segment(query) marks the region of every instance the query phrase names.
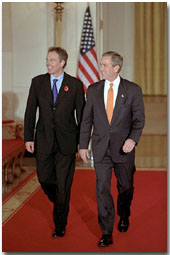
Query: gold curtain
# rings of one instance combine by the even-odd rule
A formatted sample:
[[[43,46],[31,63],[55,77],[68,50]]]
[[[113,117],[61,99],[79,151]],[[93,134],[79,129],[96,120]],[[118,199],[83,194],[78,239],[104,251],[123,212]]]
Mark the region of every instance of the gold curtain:
[[[167,91],[167,2],[135,2],[135,47],[134,60],[135,64],[134,69],[134,76],[135,82],[139,84],[142,88],[144,95],[166,95]]]

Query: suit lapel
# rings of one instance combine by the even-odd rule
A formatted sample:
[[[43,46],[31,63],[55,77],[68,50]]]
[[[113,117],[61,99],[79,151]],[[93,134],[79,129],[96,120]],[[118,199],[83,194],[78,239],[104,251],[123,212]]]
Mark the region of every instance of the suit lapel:
[[[51,88],[50,76],[48,73],[45,75],[44,84],[44,92],[45,98],[51,103],[49,104],[53,104],[53,96]]]
[[[53,104],[53,94],[51,88],[50,75],[47,73],[45,76],[44,82],[43,86],[44,84],[44,92],[43,92],[46,98],[50,103],[52,106]],[[70,85],[68,81],[68,76],[65,72],[64,74],[64,77],[61,85],[60,90],[58,94],[57,99],[55,104],[57,104],[61,101],[63,94],[64,96],[65,90],[64,92],[64,87]]]
[[[68,80],[68,76],[64,71],[64,77],[60,88],[59,93],[57,97],[56,104],[58,104],[61,100],[65,93],[64,87],[65,89],[66,85],[68,88],[70,85]]]
[[[104,88],[105,80],[102,80],[100,83],[100,84],[97,89],[97,99],[99,104],[100,110],[101,108],[101,113],[107,122],[108,122],[108,120],[105,108],[104,99]]]
[[[127,95],[124,85],[122,77],[119,85],[118,92],[115,105],[112,119],[111,124],[113,124],[119,115],[120,114],[120,110],[123,103],[124,105],[124,103],[126,99]]]

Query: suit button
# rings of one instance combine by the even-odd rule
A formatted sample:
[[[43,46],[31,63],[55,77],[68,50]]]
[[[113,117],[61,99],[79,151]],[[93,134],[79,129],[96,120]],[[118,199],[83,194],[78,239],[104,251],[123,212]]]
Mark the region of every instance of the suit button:
[[[53,107],[53,110],[56,110],[56,107]]]

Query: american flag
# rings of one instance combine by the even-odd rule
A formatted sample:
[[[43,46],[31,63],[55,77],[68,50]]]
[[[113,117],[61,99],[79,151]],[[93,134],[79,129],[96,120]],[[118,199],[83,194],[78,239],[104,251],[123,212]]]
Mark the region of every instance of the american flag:
[[[85,13],[83,28],[81,40],[80,53],[80,55],[78,63],[78,67],[77,78],[79,78],[83,83],[84,88],[85,92],[90,84],[94,83],[100,80],[98,63],[97,62],[97,57],[95,47],[95,43],[93,33],[92,21],[89,6],[88,6]]]

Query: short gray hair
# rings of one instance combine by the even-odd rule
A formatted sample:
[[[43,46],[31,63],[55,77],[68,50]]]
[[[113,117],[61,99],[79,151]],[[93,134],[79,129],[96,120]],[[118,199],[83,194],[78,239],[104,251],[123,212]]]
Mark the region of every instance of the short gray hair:
[[[117,65],[119,65],[119,72],[121,71],[123,64],[123,57],[119,54],[116,52],[112,51],[108,51],[104,53],[103,53],[102,57],[106,56],[110,56],[111,58],[111,63],[113,67]]]

